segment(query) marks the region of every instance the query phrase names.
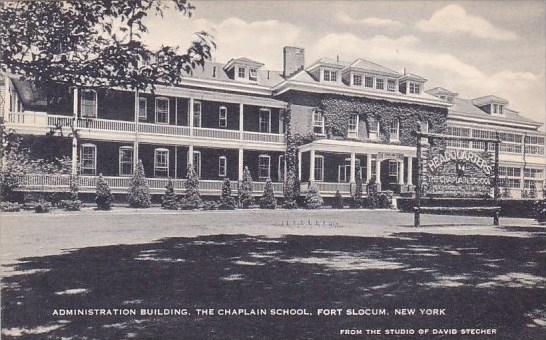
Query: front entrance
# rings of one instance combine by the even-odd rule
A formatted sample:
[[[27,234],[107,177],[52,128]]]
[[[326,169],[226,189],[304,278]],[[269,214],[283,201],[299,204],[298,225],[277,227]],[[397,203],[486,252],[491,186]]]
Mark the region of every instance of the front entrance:
[[[381,185],[382,190],[387,190],[396,191],[398,190],[399,176],[399,162],[396,160],[388,159],[381,162],[380,176],[382,187]]]

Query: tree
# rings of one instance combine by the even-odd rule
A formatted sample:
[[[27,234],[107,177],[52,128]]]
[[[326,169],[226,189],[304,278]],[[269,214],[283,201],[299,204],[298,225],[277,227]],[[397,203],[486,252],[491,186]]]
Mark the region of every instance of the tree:
[[[201,207],[203,203],[200,196],[199,189],[199,179],[197,174],[193,166],[189,163],[187,170],[187,179],[185,183],[185,202],[186,208],[191,209],[197,209]]]
[[[176,195],[174,191],[174,187],[173,182],[171,178],[169,178],[167,184],[165,188],[165,193],[162,197],[162,208],[172,210],[177,210],[178,208],[178,204]]]
[[[317,187],[313,184],[310,184],[305,199],[306,207],[309,209],[316,209],[321,208],[324,202]]]
[[[264,188],[264,192],[260,200],[260,208],[265,209],[275,209],[277,204],[276,200],[274,196],[274,192],[271,180],[268,178],[265,184]]]
[[[239,203],[242,208],[248,208],[254,204],[254,200],[252,188],[252,177],[250,171],[247,166],[244,166],[243,179],[239,186],[238,195],[239,193]]]
[[[285,175],[286,177],[284,185],[284,199],[283,206],[288,209],[292,209],[297,208],[297,199],[300,193],[299,185],[300,185],[297,174],[297,145],[291,129],[291,109],[289,105],[284,116],[286,131],[287,149],[285,154],[286,166],[287,170]]]
[[[66,211],[78,211],[81,209],[81,205],[82,203],[79,199],[79,177],[76,175],[71,175],[70,178],[70,199],[63,202],[63,205]]]
[[[103,178],[101,172],[97,181],[96,188],[96,196],[95,201],[99,210],[110,210],[113,199],[110,188],[107,182]]]
[[[146,178],[143,165],[142,160],[139,160],[135,171],[129,185],[128,200],[130,207],[137,208],[149,208],[151,204],[151,196],[150,196],[148,183]]]
[[[219,209],[228,210],[234,210],[235,208],[236,203],[234,197],[232,197],[232,193],[231,184],[229,178],[225,177],[222,187],[222,193],[221,195]]]
[[[195,7],[187,0],[73,0],[71,1],[17,1],[4,3],[0,10],[0,36],[2,56],[0,63],[1,70],[18,75],[42,85],[57,82],[78,86],[103,87],[119,87],[131,89],[153,89],[155,84],[160,83],[172,85],[180,81],[184,73],[188,73],[211,57],[211,52],[215,45],[211,36],[204,32],[196,32],[196,38],[184,53],[179,53],[178,47],[163,46],[155,51],[144,44],[144,36],[148,31],[146,24],[149,16],[162,15],[165,10],[171,8],[190,17]]]

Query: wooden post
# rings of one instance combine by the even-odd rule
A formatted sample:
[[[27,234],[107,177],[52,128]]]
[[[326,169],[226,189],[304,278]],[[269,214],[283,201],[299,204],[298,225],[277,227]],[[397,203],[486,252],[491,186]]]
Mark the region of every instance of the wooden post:
[[[499,207],[499,189],[498,185],[499,179],[498,175],[499,169],[499,145],[500,141],[499,134],[500,133],[496,132],[496,137],[497,141],[495,143],[495,152],[494,175],[494,202],[495,206]],[[495,226],[499,226],[499,211],[495,209],[495,213],[493,218],[493,222]]]
[[[417,139],[416,151],[417,169],[417,181],[415,190],[414,223],[414,227],[420,227],[420,219],[421,197],[422,175],[421,142],[421,131],[420,126],[418,126],[417,135],[416,133]]]

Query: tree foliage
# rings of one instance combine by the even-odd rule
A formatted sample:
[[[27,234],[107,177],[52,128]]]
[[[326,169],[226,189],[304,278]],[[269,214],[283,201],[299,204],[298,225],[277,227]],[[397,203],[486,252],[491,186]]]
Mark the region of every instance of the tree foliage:
[[[170,210],[177,210],[178,208],[178,203],[176,195],[174,191],[174,186],[173,182],[171,178],[169,178],[166,186],[164,195],[162,197],[162,208]]]
[[[130,207],[137,208],[149,208],[151,204],[151,196],[149,192],[149,186],[145,174],[143,165],[142,160],[139,160],[133,176],[131,180],[129,185],[128,200]]]
[[[236,203],[234,197],[232,197],[232,193],[231,184],[229,178],[225,177],[222,187],[222,191],[219,204],[219,209],[226,210],[234,210],[235,208]]]
[[[254,204],[254,200],[252,186],[252,177],[250,171],[247,166],[244,166],[243,179],[239,185],[238,195],[239,197],[239,203],[242,208],[248,208]]]
[[[264,187],[264,192],[261,198],[260,199],[260,208],[265,209],[275,209],[277,204],[274,194],[272,183],[270,179],[267,179],[267,180]]]
[[[97,181],[96,188],[96,196],[95,201],[99,210],[110,210],[113,201],[113,197],[109,186],[102,176],[100,173]]]
[[[324,203],[324,202],[316,185],[312,184],[310,184],[305,198],[306,208],[309,209],[317,209],[321,207]]]
[[[192,164],[189,164],[187,170],[187,178],[185,184],[185,199],[184,203],[185,205],[184,209],[196,209],[200,208],[203,204],[199,191],[199,178]]]
[[[179,82],[184,73],[188,73],[211,57],[211,53],[215,45],[211,36],[205,32],[195,33],[195,39],[187,49],[181,53],[178,46],[161,46],[157,51],[144,44],[144,35],[149,31],[146,22],[150,16],[162,15],[165,10],[172,9],[190,17],[195,8],[188,0],[73,0],[71,1],[19,1],[7,2],[0,9],[0,38],[2,55],[0,62],[1,70],[13,73],[41,84],[46,84],[55,81],[80,86],[103,87],[119,86],[123,88],[140,89],[153,88],[156,83],[173,84]]]

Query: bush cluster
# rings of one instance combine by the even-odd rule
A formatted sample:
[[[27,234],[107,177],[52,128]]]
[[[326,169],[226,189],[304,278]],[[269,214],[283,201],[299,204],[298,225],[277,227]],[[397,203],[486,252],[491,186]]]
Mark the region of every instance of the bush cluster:
[[[96,186],[96,194],[95,201],[97,205],[97,209],[102,210],[110,210],[113,202],[113,197],[109,186],[100,173]]]
[[[21,206],[19,203],[15,202],[0,202],[0,211],[5,212],[16,212],[20,211],[21,207]]]

